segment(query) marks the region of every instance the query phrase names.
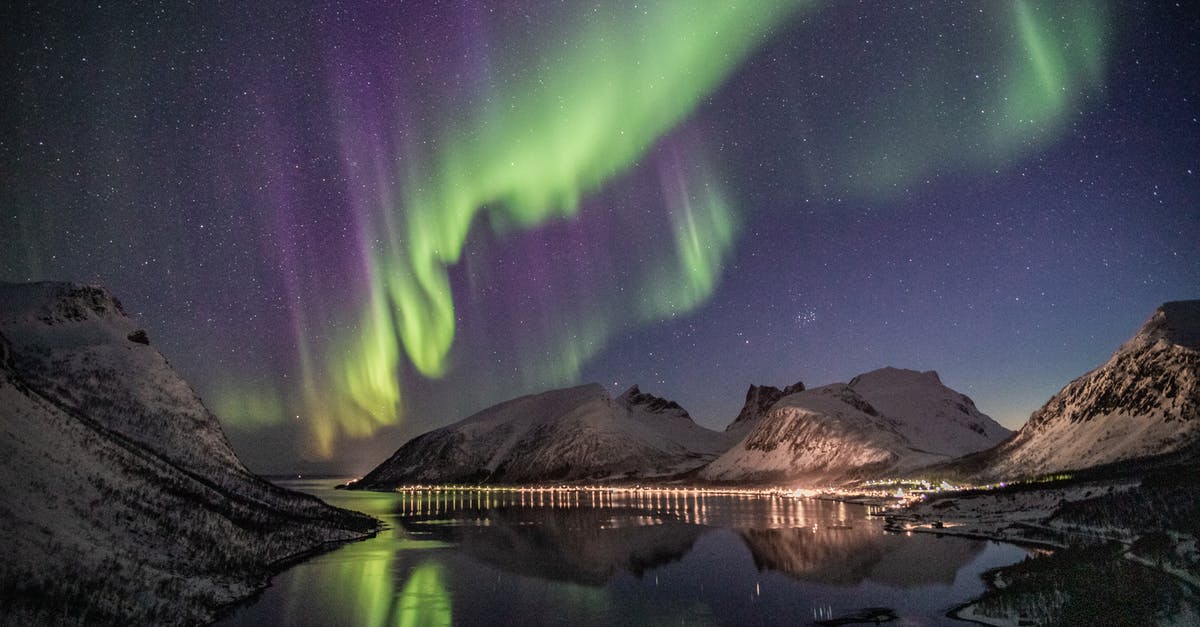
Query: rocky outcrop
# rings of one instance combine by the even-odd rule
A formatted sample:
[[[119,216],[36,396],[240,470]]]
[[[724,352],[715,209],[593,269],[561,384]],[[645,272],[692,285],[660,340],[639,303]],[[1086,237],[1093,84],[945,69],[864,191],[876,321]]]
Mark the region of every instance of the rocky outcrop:
[[[773,386],[766,386],[750,385],[747,391],[743,407],[732,423],[725,428],[727,432],[746,427],[764,414],[780,399],[791,394],[805,390],[804,382],[797,382],[781,390]]]
[[[663,414],[668,413],[690,419],[689,414],[677,402],[652,395],[640,391],[639,386],[635,384],[615,400],[627,408],[632,408],[636,406],[641,406],[648,412],[656,414]]]

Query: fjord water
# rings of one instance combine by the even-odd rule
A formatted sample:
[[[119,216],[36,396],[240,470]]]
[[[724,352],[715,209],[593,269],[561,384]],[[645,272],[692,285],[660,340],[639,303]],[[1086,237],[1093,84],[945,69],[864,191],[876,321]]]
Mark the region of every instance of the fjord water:
[[[886,533],[866,506],[812,499],[643,492],[434,492],[382,493],[333,490],[335,479],[280,482],[288,487],[312,493],[332,504],[378,516],[391,527],[376,538],[351,544],[302,562],[277,575],[263,594],[222,621],[229,625],[296,625],[553,624],[663,625],[808,624],[876,606],[895,610],[899,625],[964,624],[945,617],[947,610],[984,593],[983,571],[1022,560],[1027,552],[1013,545],[972,539]]]

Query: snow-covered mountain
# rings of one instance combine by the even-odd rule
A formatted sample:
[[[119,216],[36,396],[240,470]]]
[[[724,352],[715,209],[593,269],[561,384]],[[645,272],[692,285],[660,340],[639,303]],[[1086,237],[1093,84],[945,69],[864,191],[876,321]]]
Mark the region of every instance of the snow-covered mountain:
[[[1007,430],[977,410],[969,398],[942,385],[936,373],[886,368],[860,375],[847,384],[838,383],[792,393],[774,402],[735,446],[698,472],[706,480],[728,482],[835,481],[900,472],[994,446],[1010,434]]]
[[[805,390],[805,386],[801,381],[782,389],[767,385],[761,386],[751,384],[748,389],[743,407],[732,423],[726,427],[725,432],[742,436],[780,399],[791,394]]]
[[[406,484],[466,482],[514,483],[571,480],[628,479],[666,476],[695,468],[715,458],[723,448],[723,434],[697,426],[678,404],[642,392],[635,386],[613,400],[601,385],[591,384],[521,397],[490,407],[458,422],[414,438],[351,487],[367,489],[387,489]]]
[[[1117,349],[1105,364],[1068,384],[1030,417],[1017,435],[994,450],[983,453],[971,462],[986,478],[1015,478],[1089,467],[1178,451],[1200,441],[1200,300],[1163,303],[1132,338]]]
[[[217,421],[124,312],[119,302],[102,288],[64,283],[0,284],[0,528],[5,529],[5,557],[0,563],[0,616],[30,623],[196,623],[210,620],[219,607],[249,595],[264,585],[273,563],[323,546],[373,533],[377,523],[367,517],[328,506],[314,498],[283,490],[252,475],[235,457]]]

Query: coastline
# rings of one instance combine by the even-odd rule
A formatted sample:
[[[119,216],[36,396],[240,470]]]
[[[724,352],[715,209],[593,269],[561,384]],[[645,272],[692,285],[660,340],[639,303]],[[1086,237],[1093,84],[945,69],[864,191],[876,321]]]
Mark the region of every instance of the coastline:
[[[337,550],[354,543],[372,540],[388,528],[387,524],[375,517],[361,512],[357,512],[378,521],[377,529],[352,538],[325,541],[317,545],[273,561],[265,565],[265,573],[260,581],[253,583],[254,589],[244,597],[219,605],[212,613],[209,624],[216,624],[233,616],[241,609],[257,602],[264,592],[272,587],[275,578],[287,570],[317,557]]]

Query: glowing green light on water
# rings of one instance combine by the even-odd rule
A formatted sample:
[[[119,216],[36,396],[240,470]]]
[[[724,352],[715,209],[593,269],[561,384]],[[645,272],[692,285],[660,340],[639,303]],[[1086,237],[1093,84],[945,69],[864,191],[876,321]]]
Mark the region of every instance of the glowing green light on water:
[[[391,573],[392,559],[375,559],[373,560],[360,560],[358,564],[349,561],[337,569],[345,576],[336,582],[334,589],[345,592],[356,601],[353,614],[360,625],[385,625],[391,608],[394,591]]]
[[[403,588],[398,599],[395,624],[402,627],[448,626],[452,624],[452,615],[451,600],[444,583],[443,569],[437,562],[426,562],[415,568]]]

